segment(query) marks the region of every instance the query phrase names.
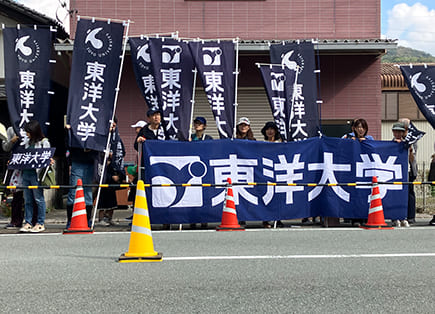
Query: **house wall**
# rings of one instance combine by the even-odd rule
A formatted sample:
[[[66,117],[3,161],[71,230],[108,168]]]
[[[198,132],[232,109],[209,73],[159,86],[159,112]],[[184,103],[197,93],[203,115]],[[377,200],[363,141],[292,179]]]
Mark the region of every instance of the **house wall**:
[[[334,38],[338,39],[355,38],[380,38],[380,0],[366,0],[362,1],[344,0],[278,0],[256,1],[197,1],[175,0],[96,0],[92,1],[84,0],[71,0],[70,4],[71,10],[77,10],[78,15],[130,20],[135,22],[131,26],[131,34],[144,34],[165,33],[179,31],[181,37],[202,38],[229,38],[238,37],[244,39],[290,39],[313,38]],[[72,20],[71,25],[71,34],[73,39],[77,20]]]

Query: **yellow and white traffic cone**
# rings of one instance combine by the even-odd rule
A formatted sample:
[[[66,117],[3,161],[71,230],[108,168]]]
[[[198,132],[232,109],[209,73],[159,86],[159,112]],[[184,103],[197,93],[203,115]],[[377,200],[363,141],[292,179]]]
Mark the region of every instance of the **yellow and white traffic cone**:
[[[122,263],[131,262],[153,262],[162,261],[162,253],[154,251],[151,228],[147,203],[145,192],[144,183],[141,179],[137,184],[137,188],[135,200],[135,204],[132,223],[132,227],[128,251],[120,256],[118,261]]]

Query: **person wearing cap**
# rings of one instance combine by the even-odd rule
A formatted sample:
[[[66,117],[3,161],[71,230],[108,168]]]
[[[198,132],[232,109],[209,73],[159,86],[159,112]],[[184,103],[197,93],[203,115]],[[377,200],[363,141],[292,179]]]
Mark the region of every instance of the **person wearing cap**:
[[[392,127],[393,137],[393,141],[398,143],[402,143],[403,142],[406,135],[406,127],[404,123],[402,122],[395,122]],[[409,227],[409,223],[406,218],[401,220],[394,220],[393,222],[393,226],[400,227]]]
[[[191,141],[198,141],[207,140],[211,140],[213,139],[210,135],[206,135],[205,132],[206,126],[206,119],[203,117],[196,117],[193,122],[194,124],[195,133],[191,135]]]
[[[256,140],[253,135],[252,128],[251,130],[250,124],[250,120],[246,117],[242,117],[239,120],[238,124],[237,122],[236,134],[236,138],[239,139]],[[246,225],[246,221],[240,221],[239,224],[242,225]]]
[[[149,122],[144,126],[140,130],[137,135],[134,145],[135,150],[138,150],[138,143],[142,143],[146,140],[167,140],[166,133],[164,127],[161,122],[162,122],[162,111],[156,108],[152,108],[147,111],[147,115]]]
[[[253,135],[252,128],[251,130],[250,124],[250,120],[246,117],[241,117],[239,120],[238,124],[237,122],[236,137],[237,139],[241,139],[256,140]]]
[[[135,123],[136,124],[131,125],[132,128],[135,128],[136,136],[142,128],[146,125],[146,122],[142,120],[140,120]]]

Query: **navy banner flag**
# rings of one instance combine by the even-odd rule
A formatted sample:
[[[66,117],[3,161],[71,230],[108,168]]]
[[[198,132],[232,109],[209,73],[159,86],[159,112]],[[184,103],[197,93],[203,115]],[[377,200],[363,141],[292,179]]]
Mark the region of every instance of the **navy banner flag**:
[[[150,38],[149,41],[151,60],[154,72],[156,89],[162,101],[162,107],[164,123],[168,137],[173,140],[188,140],[190,124],[190,119],[192,107],[193,75],[194,66],[191,54],[186,42],[169,38]]]
[[[407,66],[399,66],[404,77],[406,83],[419,109],[430,124],[435,130],[435,66],[419,65],[411,65]]]
[[[133,68],[136,80],[137,83],[147,104],[148,108],[158,109],[162,110],[162,105],[161,100],[158,93],[157,93],[153,68],[150,51],[149,42],[148,38],[134,37],[130,37],[129,40]]]
[[[71,69],[67,111],[67,122],[71,127],[70,146],[73,147],[90,149],[98,151],[104,151],[109,133],[110,121],[112,117],[116,90],[120,67],[124,28],[123,24],[112,22],[79,19],[74,44],[73,57]]]
[[[146,191],[150,210],[151,223],[179,223],[218,222],[221,218],[225,195],[225,187],[206,187],[201,184],[224,184],[229,176],[234,183],[262,183],[273,182],[284,185],[233,185],[233,192],[239,220],[256,221],[291,219],[317,216],[351,218],[367,218],[372,177],[377,176],[379,182],[407,182],[408,157],[406,144],[389,141],[351,141],[337,138],[319,137],[300,141],[277,143],[226,139],[213,141],[212,146],[209,141],[189,142],[145,141],[143,148],[146,183],[157,184],[179,184],[179,186],[154,186]],[[379,188],[383,204],[385,219],[405,219],[407,214],[408,185],[380,184]],[[348,185],[326,186],[330,184],[355,182],[367,184],[354,186]],[[289,186],[294,183],[306,184],[311,183],[320,184],[316,186]],[[185,182],[192,186],[180,186]]]
[[[314,45],[309,42],[298,43],[278,44],[270,46],[270,56],[272,64],[281,64],[289,68],[298,70],[297,82],[293,97],[293,106],[290,119],[291,129],[290,131],[291,135],[287,140],[302,140],[311,137],[315,137],[320,135],[320,119],[317,101],[317,84],[315,70]]]
[[[40,124],[43,132],[46,134],[49,115],[50,97],[50,76],[49,65],[52,46],[52,33],[48,27],[42,28],[38,27],[34,28],[28,28],[20,27],[20,29],[14,28],[3,28],[4,44],[5,78],[8,107],[11,122],[16,134],[19,134],[22,140],[21,145],[25,143],[23,139],[27,138],[23,129],[23,125],[31,120],[37,120]]]
[[[406,142],[409,144],[413,144],[415,143],[426,134],[425,132],[418,130],[412,122],[411,121],[408,127],[408,131],[406,136],[404,140]]]
[[[220,138],[229,138],[233,137],[234,126],[235,100],[235,44],[231,41],[210,41],[206,42],[194,41],[189,43],[190,48],[195,62],[196,67],[199,71],[204,88],[213,113]]]
[[[281,137],[286,142],[289,135],[290,137],[289,131],[290,115],[292,106],[291,105],[292,98],[296,76],[296,70],[286,67],[275,65],[259,65],[263,81],[276,125],[278,126]]]
[[[49,166],[50,160],[53,156],[56,148],[48,148],[28,149],[20,148],[15,150],[12,155],[8,164],[8,169],[37,169]]]

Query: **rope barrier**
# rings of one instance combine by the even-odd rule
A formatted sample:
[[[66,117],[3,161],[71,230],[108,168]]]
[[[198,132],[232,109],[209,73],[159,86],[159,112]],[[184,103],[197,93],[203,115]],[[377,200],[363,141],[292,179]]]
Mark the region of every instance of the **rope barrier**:
[[[315,187],[320,186],[324,187],[345,186],[351,187],[360,186],[372,186],[371,182],[340,183],[292,183],[270,182],[233,182],[230,186],[292,186]],[[217,184],[208,183],[198,184],[190,184],[183,183],[179,184],[144,184],[145,188],[154,187],[219,187],[221,188],[229,186],[227,183]],[[16,189],[75,189],[77,185],[62,185],[40,186],[10,186],[0,185],[0,190],[11,189],[11,190]],[[99,188],[132,188],[136,187],[136,184],[83,184],[83,187]],[[435,185],[435,181],[425,181],[403,182],[378,182],[379,185]]]

